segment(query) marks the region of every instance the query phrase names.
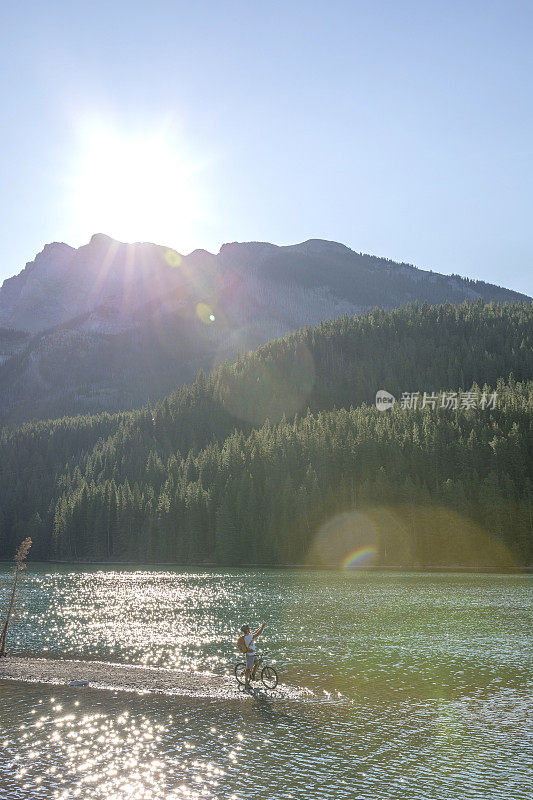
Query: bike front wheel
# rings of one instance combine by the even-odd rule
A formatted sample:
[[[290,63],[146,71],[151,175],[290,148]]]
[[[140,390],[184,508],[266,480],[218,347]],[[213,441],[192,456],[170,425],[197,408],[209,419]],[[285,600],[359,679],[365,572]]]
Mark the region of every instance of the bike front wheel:
[[[234,670],[234,674],[239,685],[245,685],[245,680],[246,666],[244,662],[240,662],[235,665]]]
[[[274,667],[270,666],[266,666],[262,669],[261,676],[261,680],[264,686],[269,689],[273,689],[277,686],[278,682],[278,675]]]

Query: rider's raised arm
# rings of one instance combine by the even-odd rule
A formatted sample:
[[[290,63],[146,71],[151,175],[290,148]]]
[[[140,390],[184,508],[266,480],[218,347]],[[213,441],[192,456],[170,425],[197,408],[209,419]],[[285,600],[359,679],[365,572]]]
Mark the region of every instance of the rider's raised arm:
[[[258,637],[262,632],[264,628],[266,623],[263,621],[257,630],[252,634],[254,639]]]

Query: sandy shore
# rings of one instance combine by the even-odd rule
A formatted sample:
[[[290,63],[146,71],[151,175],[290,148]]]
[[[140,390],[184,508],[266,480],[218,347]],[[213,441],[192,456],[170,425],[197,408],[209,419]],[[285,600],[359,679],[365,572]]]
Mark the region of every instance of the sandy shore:
[[[232,675],[220,676],[209,673],[182,672],[170,669],[91,661],[12,657],[0,658],[0,680],[25,681],[68,686],[75,682],[87,682],[90,688],[126,690],[140,692],[151,692],[185,696],[221,698],[242,698],[248,696],[238,686]],[[72,689],[81,692],[84,687],[78,685]]]

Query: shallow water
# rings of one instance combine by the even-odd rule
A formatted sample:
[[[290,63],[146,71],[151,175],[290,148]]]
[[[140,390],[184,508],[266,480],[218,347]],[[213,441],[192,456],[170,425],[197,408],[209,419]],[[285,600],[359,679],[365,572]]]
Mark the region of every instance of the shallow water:
[[[331,798],[455,798],[529,798],[532,790],[530,704],[532,682],[530,651],[532,578],[524,576],[346,573],[261,570],[189,571],[31,568],[27,576],[23,612],[10,637],[10,652],[153,664],[225,674],[233,661],[235,635],[242,621],[268,621],[261,643],[278,663],[284,684],[299,688],[280,699],[210,700],[0,683],[0,798],[198,798],[248,798],[325,800]]]

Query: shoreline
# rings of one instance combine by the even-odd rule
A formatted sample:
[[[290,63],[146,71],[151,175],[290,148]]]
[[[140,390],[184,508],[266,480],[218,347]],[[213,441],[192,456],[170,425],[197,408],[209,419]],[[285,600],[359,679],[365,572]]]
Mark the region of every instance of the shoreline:
[[[28,567],[35,565],[70,566],[76,568],[85,566],[112,567],[173,568],[183,570],[190,570],[206,569],[219,571],[248,569],[267,570],[302,570],[336,572],[340,573],[375,572],[430,573],[450,573],[507,575],[533,574],[533,565],[500,566],[480,566],[448,565],[444,566],[434,565],[427,566],[405,565],[362,565],[352,569],[341,569],[338,564],[325,565],[305,564],[254,564],[222,565],[214,563],[204,563],[182,564],[175,562],[111,561],[98,561],[49,560],[45,561],[28,561]],[[1,558],[0,564],[12,564],[14,559],[5,559]]]
[[[187,672],[167,668],[106,662],[69,659],[8,656],[0,659],[0,682],[11,681],[59,686],[77,691],[88,689],[119,691],[132,691],[139,694],[163,694],[178,697],[217,699],[244,699],[252,695],[241,690],[232,675],[221,676],[211,673]]]

